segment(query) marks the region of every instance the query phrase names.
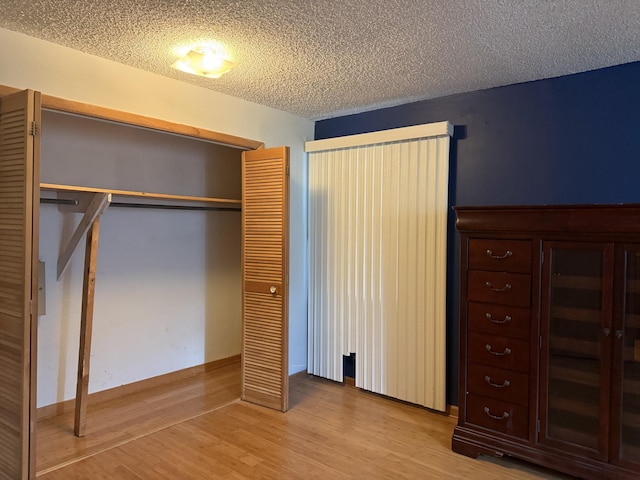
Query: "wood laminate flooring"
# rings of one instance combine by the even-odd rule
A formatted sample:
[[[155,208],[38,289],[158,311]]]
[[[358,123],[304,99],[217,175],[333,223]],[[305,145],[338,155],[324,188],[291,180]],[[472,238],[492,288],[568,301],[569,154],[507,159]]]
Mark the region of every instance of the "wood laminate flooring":
[[[36,450],[38,474],[66,464],[130,442],[136,439],[237,401],[240,396],[240,362],[189,377],[167,385],[158,386],[95,405],[89,404],[87,411],[87,428],[86,435],[78,439],[74,434],[74,411],[38,422],[36,429]]]
[[[568,477],[513,460],[482,457],[475,460],[453,453],[450,446],[455,419],[315,377],[297,376],[290,384],[290,410],[285,414],[240,401],[239,365],[232,365],[187,379],[176,384],[129,396],[89,408],[87,436],[81,440],[73,436],[73,418],[57,417],[38,425],[38,462],[40,480],[119,479],[123,480],[164,479],[471,479],[511,480],[564,479]]]

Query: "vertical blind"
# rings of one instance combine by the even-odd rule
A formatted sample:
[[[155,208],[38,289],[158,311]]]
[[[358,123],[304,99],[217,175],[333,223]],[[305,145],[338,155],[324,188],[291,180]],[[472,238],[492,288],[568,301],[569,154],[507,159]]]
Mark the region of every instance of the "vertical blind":
[[[443,411],[445,408],[446,269],[449,140],[453,127],[447,122],[306,143],[309,154],[309,248],[308,373],[334,380],[343,381],[343,355],[356,354],[356,387]]]

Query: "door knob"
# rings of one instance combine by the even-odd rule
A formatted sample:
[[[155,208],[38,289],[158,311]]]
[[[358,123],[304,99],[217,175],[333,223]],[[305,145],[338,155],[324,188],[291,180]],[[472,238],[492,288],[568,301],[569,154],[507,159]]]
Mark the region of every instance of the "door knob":
[[[269,290],[271,294],[275,294],[277,290],[276,286],[270,286]]]

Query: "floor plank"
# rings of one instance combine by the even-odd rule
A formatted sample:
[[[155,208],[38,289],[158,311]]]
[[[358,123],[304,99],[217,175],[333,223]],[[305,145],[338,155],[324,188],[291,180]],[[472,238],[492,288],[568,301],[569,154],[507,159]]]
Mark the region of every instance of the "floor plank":
[[[432,479],[563,479],[567,477],[523,463],[505,459],[472,459],[453,453],[450,446],[455,419],[318,378],[302,376],[291,383],[291,409],[285,414],[236,400],[220,408],[211,408],[212,401],[197,396],[198,389],[205,398],[210,392],[217,399],[225,398],[214,384],[203,380],[203,386],[189,391],[186,386],[177,386],[175,392],[163,392],[158,399],[147,398],[142,405],[115,406],[135,412],[128,417],[141,416],[144,420],[139,428],[150,427],[149,434],[117,433],[123,422],[117,422],[118,414],[107,412],[108,406],[103,406],[104,412],[90,412],[89,421],[97,437],[106,436],[109,441],[129,435],[131,439],[92,453],[90,448],[83,451],[89,457],[39,476],[41,480],[112,479],[259,479]],[[172,401],[185,404],[184,421],[179,421],[178,407],[171,407]],[[203,414],[192,416],[194,405],[201,402]],[[219,389],[237,393],[235,382]],[[53,458],[55,448],[49,446]],[[184,402],[183,395],[192,397]],[[70,424],[68,435],[72,437]],[[75,446],[71,450],[83,450]]]
[[[79,438],[73,435],[73,412],[44,420],[38,422],[36,432],[37,472],[45,472],[56,467],[132,441],[140,437],[238,400],[240,393],[240,364],[235,363],[167,385],[159,386],[96,405],[88,405],[86,436]]]

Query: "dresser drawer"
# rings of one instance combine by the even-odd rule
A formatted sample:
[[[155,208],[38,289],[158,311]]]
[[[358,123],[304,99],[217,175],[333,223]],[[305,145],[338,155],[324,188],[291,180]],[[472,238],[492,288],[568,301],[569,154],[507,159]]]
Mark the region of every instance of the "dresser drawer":
[[[470,423],[496,431],[522,438],[528,438],[528,409],[525,407],[481,396],[471,394],[467,396],[466,411],[466,420]]]
[[[494,335],[526,339],[530,338],[530,309],[526,308],[474,302],[469,302],[467,316],[469,329],[475,331]]]
[[[469,269],[500,271],[523,273],[531,273],[531,242],[526,240],[510,240],[478,239],[470,239],[468,246]]]
[[[467,373],[467,390],[472,393],[523,406],[527,406],[529,402],[529,376],[525,374],[503,369],[473,363],[469,363]]]
[[[471,270],[468,273],[468,299],[483,302],[526,307],[530,307],[531,285],[531,275],[525,274]]]
[[[467,361],[470,363],[475,363],[526,373],[529,371],[529,342],[524,340],[515,339],[506,337],[501,337],[473,332],[469,332],[467,341],[468,357]]]

